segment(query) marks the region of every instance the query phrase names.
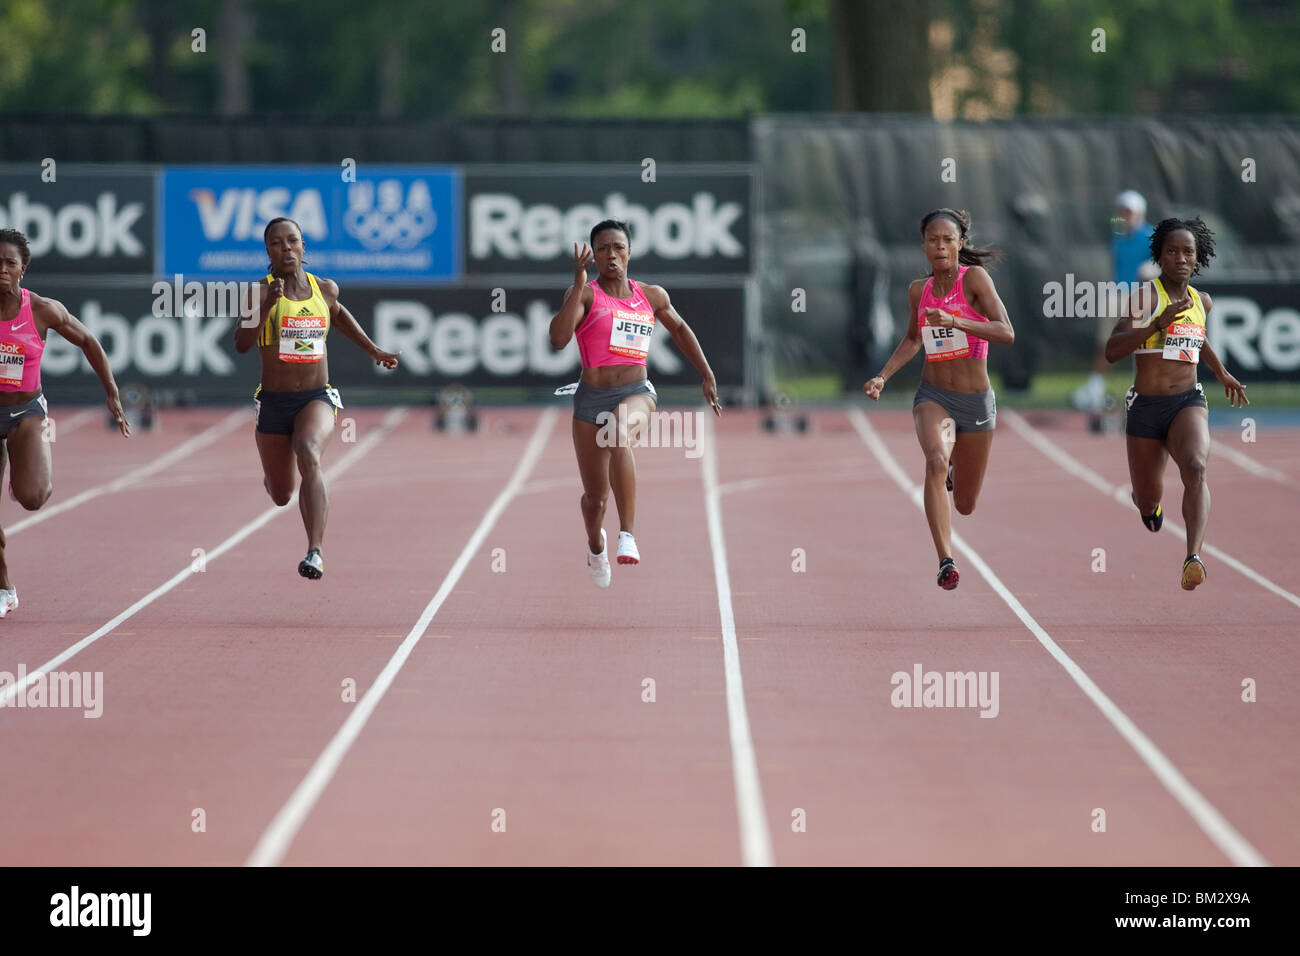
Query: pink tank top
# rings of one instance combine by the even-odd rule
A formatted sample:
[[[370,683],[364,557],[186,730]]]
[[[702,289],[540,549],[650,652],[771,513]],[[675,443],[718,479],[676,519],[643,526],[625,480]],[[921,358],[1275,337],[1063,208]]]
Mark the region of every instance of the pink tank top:
[[[37,331],[31,307],[29,290],[22,288],[20,307],[16,316],[11,322],[0,321],[0,391],[36,391],[40,389],[40,365],[45,343]]]
[[[927,361],[944,361],[959,358],[983,359],[987,357],[989,343],[986,339],[970,336],[958,329],[949,329],[926,325],[925,309],[934,308],[972,321],[989,322],[987,318],[974,310],[964,296],[963,277],[970,266],[961,266],[952,289],[942,300],[933,294],[933,276],[925,283],[918,307],[918,326],[921,333]]]
[[[594,298],[586,318],[576,333],[582,367],[589,368],[616,365],[645,365],[655,325],[654,310],[638,283],[629,279],[632,296],[627,299],[617,299],[604,292],[597,279],[587,283],[593,290]]]

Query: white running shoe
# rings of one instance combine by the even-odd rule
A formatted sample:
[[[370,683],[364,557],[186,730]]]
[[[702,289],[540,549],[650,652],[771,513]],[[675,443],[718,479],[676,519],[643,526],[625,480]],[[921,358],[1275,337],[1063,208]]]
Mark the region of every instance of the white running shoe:
[[[617,553],[617,561],[621,564],[639,564],[639,553],[633,535],[627,532],[620,532]]]
[[[319,549],[312,549],[300,563],[298,569],[300,575],[311,580],[319,580],[323,575],[323,561]]]
[[[16,589],[0,589],[0,618],[6,617],[8,613],[18,608],[19,604]]]
[[[611,569],[607,554],[605,530],[601,529],[602,551],[598,554],[588,553],[587,564],[595,585],[600,588],[609,588],[611,579]]]
[[[1085,411],[1094,413],[1102,411],[1105,406],[1105,380],[1101,375],[1092,374],[1087,381],[1074,392],[1072,397],[1075,408]]]

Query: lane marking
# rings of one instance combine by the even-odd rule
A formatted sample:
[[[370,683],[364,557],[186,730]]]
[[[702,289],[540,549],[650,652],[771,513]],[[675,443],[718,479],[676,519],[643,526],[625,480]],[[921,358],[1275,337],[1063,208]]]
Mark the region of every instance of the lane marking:
[[[311,811],[411,653],[509,503],[518,493],[539,458],[558,418],[558,410],[549,406],[542,413],[521,458],[506,485],[491,504],[432,599],[363,697],[352,708],[348,717],[314,762],[311,768],[264,831],[246,862],[245,866],[275,866],[280,864]]]
[[[62,664],[84,649],[115,630],[120,625],[197,573],[191,564],[100,627],[26,675],[22,682],[7,685],[0,693],[0,707],[8,706],[16,696],[39,677]],[[409,411],[404,408],[398,408],[389,412],[378,426],[326,471],[326,479],[334,480],[359,460],[393,430]],[[280,514],[293,511],[292,506],[298,497],[296,492],[284,508],[272,506],[206,553],[205,564],[210,564]],[[240,416],[246,422],[248,413],[241,411]]]
[[[1039,642],[1056,660],[1214,844],[1235,866],[1268,866],[1267,861],[1189,781],[1156,746],[1058,645],[1006,587],[982,558],[959,534],[952,531],[953,546],[961,549],[975,568]],[[862,441],[896,484],[924,514],[923,488],[910,482],[862,411],[854,406],[848,414]]]
[[[66,419],[60,419],[52,414],[48,416],[54,422],[56,441],[59,434],[65,434],[78,429],[102,416],[107,419],[107,407],[99,408],[86,408],[74,413]]]
[[[1270,480],[1288,487],[1294,490],[1300,490],[1300,483],[1287,474],[1265,465],[1223,442],[1216,440],[1212,440],[1211,457],[1216,455],[1224,458],[1238,467],[1255,476]]]
[[[5,535],[11,536],[101,496],[121,491],[181,461],[218,440],[242,425],[251,424],[251,417],[247,409],[241,409],[230,414],[213,425],[150,462],[109,482],[86,489],[66,500],[43,508],[39,511],[5,529]]]
[[[1006,408],[1004,419],[1018,434],[1065,471],[1088,484],[1101,493],[1114,500],[1130,512],[1137,512],[1131,500],[1131,487],[1127,485],[1114,485],[1067,452],[1036,429],[1015,411]],[[1202,545],[1203,552],[1219,560],[1261,586],[1300,608],[1300,597],[1270,580],[1227,552],[1208,543]],[[1166,513],[1163,525],[1185,539],[1186,530]]]
[[[732,755],[732,767],[741,837],[742,861],[745,866],[773,866],[773,858],[769,827],[758,774],[756,756],[746,711],[720,506],[715,430],[710,417],[703,416],[704,425],[700,439],[704,450],[701,469],[723,644],[728,724]]]

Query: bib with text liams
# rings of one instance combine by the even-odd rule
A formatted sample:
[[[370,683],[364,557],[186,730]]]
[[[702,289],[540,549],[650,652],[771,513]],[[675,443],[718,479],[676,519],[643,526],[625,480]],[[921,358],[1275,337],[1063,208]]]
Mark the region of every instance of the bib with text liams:
[[[280,327],[279,360],[289,362],[319,362],[325,357],[325,343],[327,318],[323,316],[282,316],[279,323]]]
[[[16,389],[22,386],[25,364],[25,349],[21,343],[0,343],[0,386]]]
[[[968,357],[970,353],[970,345],[965,331],[954,328],[944,328],[926,324],[926,315],[922,311],[919,315],[919,324],[926,355],[927,362],[944,361],[959,358]]]
[[[1174,322],[1167,329],[1162,354],[1162,358],[1195,364],[1199,363],[1199,353],[1205,341],[1206,331],[1203,326],[1187,323]]]
[[[617,308],[612,310],[609,352],[639,360],[643,360],[647,357],[654,328],[654,314],[637,312]]]

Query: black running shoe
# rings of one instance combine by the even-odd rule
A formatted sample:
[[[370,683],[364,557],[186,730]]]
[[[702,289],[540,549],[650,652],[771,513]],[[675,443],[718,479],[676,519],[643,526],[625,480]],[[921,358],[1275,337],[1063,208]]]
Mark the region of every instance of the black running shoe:
[[[941,560],[937,581],[938,586],[946,590],[953,590],[958,586],[959,578],[959,574],[951,557],[946,557]]]
[[[1141,516],[1143,524],[1152,532],[1157,532],[1161,529],[1163,522],[1163,515],[1161,507],[1158,504],[1155,511],[1151,516]]]
[[[312,580],[319,580],[323,575],[323,562],[321,556],[320,549],[312,549],[300,563],[298,569],[299,575]]]

